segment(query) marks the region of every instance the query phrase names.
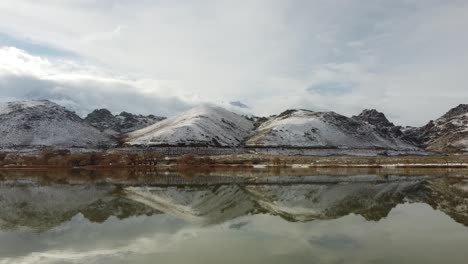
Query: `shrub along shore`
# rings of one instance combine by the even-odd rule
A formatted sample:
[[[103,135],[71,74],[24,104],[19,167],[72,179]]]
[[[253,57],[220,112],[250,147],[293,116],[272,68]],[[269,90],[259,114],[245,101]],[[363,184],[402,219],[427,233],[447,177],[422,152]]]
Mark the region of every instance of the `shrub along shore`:
[[[54,149],[46,149],[37,154],[0,153],[0,169],[23,168],[100,168],[151,167],[178,167],[182,168],[201,167],[252,167],[256,168],[269,167],[300,167],[304,168],[325,167],[367,167],[371,168],[390,167],[408,167],[463,168],[468,167],[468,155],[441,155],[419,156],[309,156],[254,154],[240,154],[205,156],[199,156],[191,154],[186,154],[179,156],[165,156],[152,152],[132,153],[98,152],[72,153],[68,150]]]

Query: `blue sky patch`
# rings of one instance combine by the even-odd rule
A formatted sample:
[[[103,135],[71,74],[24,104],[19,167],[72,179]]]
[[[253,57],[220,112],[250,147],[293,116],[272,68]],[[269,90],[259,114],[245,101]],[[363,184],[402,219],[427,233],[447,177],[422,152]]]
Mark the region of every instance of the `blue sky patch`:
[[[56,48],[48,45],[37,43],[33,41],[19,38],[0,32],[0,46],[9,46],[24,50],[29,53],[33,55],[49,57],[55,57],[76,58],[80,57],[76,53],[62,49]]]

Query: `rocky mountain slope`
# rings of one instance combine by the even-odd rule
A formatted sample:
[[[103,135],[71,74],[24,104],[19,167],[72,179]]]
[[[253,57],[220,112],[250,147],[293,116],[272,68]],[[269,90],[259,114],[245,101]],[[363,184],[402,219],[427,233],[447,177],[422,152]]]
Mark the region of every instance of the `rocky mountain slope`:
[[[249,146],[287,147],[285,146],[298,147],[327,148],[344,148],[377,149],[408,150],[417,149],[417,147],[397,136],[393,129],[381,129],[360,119],[346,117],[333,112],[316,112],[305,110],[288,110],[277,116],[271,118],[267,121],[260,125],[253,135],[247,140],[246,145]]]
[[[424,126],[419,128],[409,127],[403,130],[406,137],[430,151],[441,152],[468,152],[468,104],[460,104],[460,105],[450,110],[441,117],[434,121],[431,120],[429,123]]]
[[[127,144],[131,145],[160,146],[168,145],[171,146],[198,146],[229,147],[238,146],[252,131],[254,126],[253,122],[243,117],[219,107],[215,106],[204,105],[192,109],[188,111],[145,128],[128,134]]]
[[[42,146],[73,147],[79,147],[94,148],[102,146],[109,146],[113,144],[113,140],[108,136],[85,122],[73,112],[69,111],[63,107],[46,100],[39,101],[22,101],[0,104],[0,147],[12,147],[25,146],[29,147]]]
[[[152,115],[145,116],[141,115],[136,115],[126,112],[122,112],[117,115],[113,115],[109,110],[105,109],[97,109],[87,115],[84,121],[103,132],[107,133],[105,134],[116,135],[132,132],[139,129],[152,125],[160,121],[164,120],[164,118]]]

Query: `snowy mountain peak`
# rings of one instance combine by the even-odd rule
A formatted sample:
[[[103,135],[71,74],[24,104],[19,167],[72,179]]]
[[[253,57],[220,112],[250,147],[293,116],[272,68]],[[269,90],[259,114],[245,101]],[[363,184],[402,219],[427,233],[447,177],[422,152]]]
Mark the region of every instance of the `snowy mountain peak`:
[[[131,145],[175,145],[192,146],[196,145],[224,147],[233,146],[237,146],[250,134],[253,129],[253,122],[241,116],[217,106],[211,105],[201,105],[178,115],[137,131],[128,134],[128,139],[127,143]]]

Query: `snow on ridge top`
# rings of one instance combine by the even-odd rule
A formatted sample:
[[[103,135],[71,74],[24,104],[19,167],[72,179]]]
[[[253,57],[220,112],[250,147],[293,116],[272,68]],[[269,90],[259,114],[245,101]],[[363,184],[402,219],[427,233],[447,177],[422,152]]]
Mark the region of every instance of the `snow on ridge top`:
[[[128,139],[127,143],[131,145],[196,145],[219,146],[237,146],[250,134],[253,129],[253,122],[245,118],[218,106],[208,105],[201,105],[178,115],[167,119],[150,126],[128,134]]]
[[[30,108],[39,106],[43,106],[49,104],[53,104],[52,102],[45,100],[20,100],[22,101],[17,101],[4,103],[0,103],[0,115],[8,114],[12,112],[17,110]]]

